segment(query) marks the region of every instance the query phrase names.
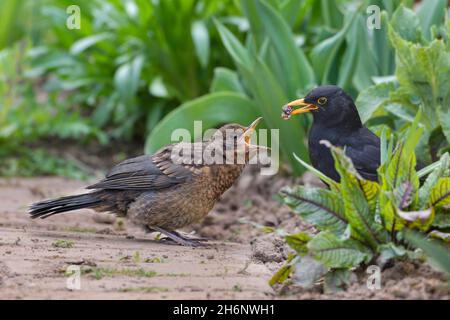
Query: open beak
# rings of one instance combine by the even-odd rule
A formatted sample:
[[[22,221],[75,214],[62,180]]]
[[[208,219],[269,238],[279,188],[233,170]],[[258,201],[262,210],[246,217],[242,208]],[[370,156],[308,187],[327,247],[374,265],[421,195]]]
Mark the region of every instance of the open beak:
[[[245,132],[243,134],[244,141],[247,146],[250,146],[250,141],[253,134],[256,128],[261,121],[262,119],[262,117],[260,117],[254,121],[250,126],[246,128]]]
[[[283,107],[282,116],[283,119],[288,120],[293,115],[311,112],[311,111],[316,110],[319,108],[313,104],[306,103],[303,99],[299,99],[293,101],[289,103]],[[300,107],[302,108],[295,109],[294,111],[293,107]]]

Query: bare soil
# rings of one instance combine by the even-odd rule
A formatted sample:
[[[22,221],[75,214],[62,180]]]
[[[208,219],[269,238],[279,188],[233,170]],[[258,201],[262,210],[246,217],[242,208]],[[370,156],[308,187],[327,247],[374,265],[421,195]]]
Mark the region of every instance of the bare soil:
[[[272,288],[267,284],[271,275],[280,267],[287,256],[288,250],[281,239],[272,234],[266,234],[258,226],[282,228],[290,232],[313,229],[293,215],[288,208],[279,203],[273,196],[283,186],[301,183],[310,184],[321,184],[307,175],[301,180],[283,176],[269,177],[260,176],[254,169],[249,169],[225,195],[206,219],[188,230],[212,239],[207,247],[189,248],[166,244],[154,238],[156,234],[147,234],[139,228],[107,214],[96,214],[89,210],[82,210],[41,220],[31,220],[26,213],[27,206],[33,202],[48,198],[83,192],[83,187],[88,183],[60,178],[0,179],[0,299],[252,299],[449,299],[448,285],[442,275],[424,264],[404,263],[384,271],[382,291],[371,291],[366,288],[364,274],[346,291],[335,294],[324,293],[320,286],[306,290],[291,285]],[[66,286],[67,279],[66,270],[69,265],[79,265],[82,271],[80,290],[69,290]]]

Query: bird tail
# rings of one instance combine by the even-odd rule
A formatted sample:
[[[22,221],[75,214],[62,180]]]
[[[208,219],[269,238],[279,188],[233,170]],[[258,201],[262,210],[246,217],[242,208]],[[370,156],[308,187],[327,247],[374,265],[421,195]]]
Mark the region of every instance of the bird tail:
[[[102,201],[97,196],[95,192],[78,195],[68,196],[59,198],[35,203],[31,205],[28,212],[31,216],[32,219],[40,218],[43,219],[47,218],[53,215],[69,211],[85,208],[89,208],[97,206]]]

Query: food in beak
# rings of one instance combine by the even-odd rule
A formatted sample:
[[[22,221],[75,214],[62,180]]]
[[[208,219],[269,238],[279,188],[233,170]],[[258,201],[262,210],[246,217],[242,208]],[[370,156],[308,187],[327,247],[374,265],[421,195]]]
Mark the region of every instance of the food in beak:
[[[281,117],[285,120],[289,120],[291,118],[292,110],[293,110],[292,106],[288,105],[285,105],[282,110],[282,112]]]
[[[289,103],[283,107],[281,116],[284,120],[288,120],[290,119],[292,115],[310,112],[311,111],[316,110],[319,108],[317,106],[305,102],[304,99],[299,99]],[[292,108],[297,106],[301,106],[301,108],[295,110]]]

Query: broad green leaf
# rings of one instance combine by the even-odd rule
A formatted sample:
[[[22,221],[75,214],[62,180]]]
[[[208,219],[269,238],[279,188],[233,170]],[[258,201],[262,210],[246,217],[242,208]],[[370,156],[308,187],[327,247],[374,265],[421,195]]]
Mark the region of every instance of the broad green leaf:
[[[362,122],[365,123],[369,120],[376,111],[388,102],[390,97],[390,93],[395,90],[395,85],[392,81],[387,83],[383,83],[369,87],[360,93],[357,98],[356,103]]]
[[[196,53],[202,67],[205,68],[207,67],[209,62],[210,48],[210,38],[209,33],[204,21],[200,20],[196,20],[192,25],[191,30],[191,34],[193,41]]]
[[[378,74],[378,69],[376,63],[376,58],[374,50],[368,44],[371,42],[370,37],[367,31],[366,17],[359,13],[355,21],[358,25],[357,29],[358,33],[357,41],[359,48],[356,62],[356,66],[353,77],[353,84],[355,88],[361,91],[369,86],[373,85],[372,77]]]
[[[438,207],[440,208],[436,208],[435,217],[432,226],[435,227],[442,229],[450,228],[450,208],[446,209],[443,207]]]
[[[207,95],[183,104],[170,113],[162,120],[158,124],[147,139],[145,149],[146,153],[153,153],[163,146],[172,143],[171,136],[175,129],[184,128],[189,130],[193,138],[193,129],[194,121],[202,121],[203,130],[216,127],[228,123],[239,123],[243,125],[248,125],[258,117],[257,109],[252,101],[241,95],[228,92],[221,92]]]
[[[413,246],[421,248],[427,255],[429,257],[442,268],[442,270],[446,272],[450,278],[450,254],[448,248],[445,247],[433,241],[429,241],[422,236],[411,232],[405,233],[405,237]]]
[[[362,263],[368,263],[372,257],[371,250],[357,241],[349,239],[347,240],[341,240],[336,236],[329,232],[321,232],[308,243],[308,248],[311,254],[319,261],[329,268],[350,268],[359,266]]]
[[[371,212],[375,212],[375,211],[377,207],[378,198],[380,190],[380,185],[376,182],[371,181],[363,179],[359,180],[360,187],[368,204],[369,204],[370,210]]]
[[[401,221],[411,229],[418,228],[424,231],[428,230],[432,223],[434,218],[434,209],[432,208],[419,211],[411,211],[407,212],[400,210],[402,209],[397,209],[397,215],[404,221]]]
[[[420,18],[421,23],[423,32],[426,38],[430,39],[430,30],[433,25],[439,25],[444,23],[446,11],[447,6],[448,2],[447,0],[424,0],[420,5],[417,11],[417,13]]]
[[[223,67],[219,67],[214,69],[214,77],[211,86],[210,91],[211,93],[223,91],[227,91],[232,92],[245,94],[245,91],[240,83],[239,78],[236,72]]]
[[[422,186],[419,190],[419,200],[418,209],[424,209],[431,205],[430,196],[432,190],[437,184],[439,180],[450,168],[450,155],[447,153],[441,157],[440,162],[440,166],[433,170],[427,178]]]
[[[382,228],[380,224],[376,223],[375,218],[375,211],[371,211],[371,207],[365,197],[365,195],[361,189],[359,181],[362,179],[357,172],[349,158],[345,155],[343,150],[329,145],[334,159],[336,168],[341,178],[341,185],[342,197],[344,202],[345,212],[345,217],[351,227],[357,234],[357,236],[363,237],[373,248],[377,246],[377,244],[385,242],[387,238],[387,233]]]
[[[342,200],[337,194],[325,189],[317,188],[311,188],[300,186],[293,189],[287,188],[282,189],[280,193],[286,204],[290,207],[306,221],[318,229],[324,231],[329,231],[338,236],[343,236],[347,226],[346,220],[344,217],[344,208]]]
[[[358,44],[355,40],[358,34],[358,30],[359,26],[355,19],[351,24],[347,33],[345,39],[346,48],[341,60],[339,70],[337,85],[342,88],[346,89],[351,84],[351,80],[356,66],[354,62],[357,56],[358,50]]]
[[[256,3],[256,7],[267,35],[276,52],[281,66],[288,81],[290,98],[295,97],[298,89],[312,86],[315,82],[314,72],[310,64],[302,50],[296,46],[293,34],[288,25],[283,19],[283,17],[264,1],[261,0]]]
[[[254,68],[251,72],[242,74],[246,83],[250,89],[254,98],[256,105],[260,111],[266,123],[270,128],[279,130],[280,144],[280,150],[282,154],[289,162],[295,174],[300,174],[305,171],[292,156],[294,152],[298,154],[304,159],[308,158],[308,153],[304,143],[299,143],[306,135],[302,127],[294,121],[286,121],[281,118],[281,107],[288,101],[285,92],[267,65],[262,60],[258,59],[255,64]]]
[[[317,45],[313,48],[310,55],[312,64],[314,69],[321,79],[321,83],[324,84],[329,83],[329,75],[341,46],[343,43],[349,29],[352,25],[356,14],[354,11],[349,19],[349,20],[343,28],[333,36],[324,40]]]
[[[390,25],[400,37],[411,42],[419,42],[421,33],[420,32],[420,28],[421,28],[419,19],[413,10],[412,10],[401,5],[395,12],[390,22]]]
[[[224,26],[218,21],[214,20],[216,26],[221,37],[223,43],[228,52],[231,56],[236,64],[238,64],[240,67],[249,68],[251,69],[252,63],[250,56],[248,52],[245,48],[233,34]]]
[[[432,207],[440,207],[448,205],[450,205],[450,178],[440,178],[437,183],[433,189],[431,193],[430,199]]]

